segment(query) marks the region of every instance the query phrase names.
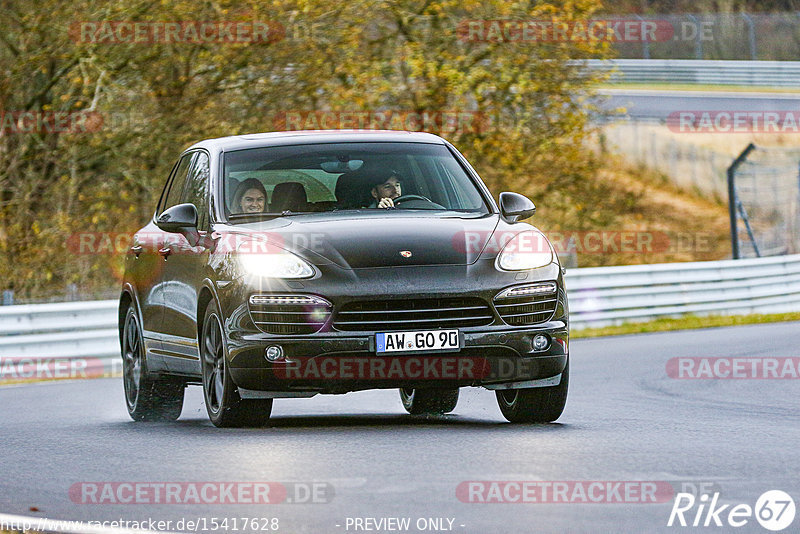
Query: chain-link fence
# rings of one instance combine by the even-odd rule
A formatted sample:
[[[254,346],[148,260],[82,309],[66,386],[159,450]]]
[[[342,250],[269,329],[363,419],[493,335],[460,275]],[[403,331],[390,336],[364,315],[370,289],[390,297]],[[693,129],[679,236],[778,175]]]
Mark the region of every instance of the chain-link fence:
[[[619,18],[632,23],[648,24],[652,31],[643,32],[641,39],[620,37],[613,45],[619,58],[640,59],[700,59],[793,61],[800,57],[800,12],[780,12],[776,13],[728,13],[706,14],[697,13],[638,15],[631,15]]]
[[[787,148],[755,146],[733,171],[733,182],[736,201],[734,207],[739,258],[800,253],[800,148]],[[736,141],[739,152],[743,147],[730,135],[723,142],[718,135],[715,139],[722,152],[696,142],[678,140],[666,130],[661,122],[622,121],[605,125],[602,131],[602,149],[621,155],[631,162],[662,173],[678,186],[729,203],[727,171],[736,158],[731,153],[729,144]]]
[[[735,169],[732,174],[735,198],[735,216],[739,258],[800,253],[800,149],[769,148],[756,146],[746,154],[745,159]]]
[[[658,171],[668,176],[673,183],[687,190],[694,190],[720,200],[727,199],[726,171],[733,158],[729,155],[701,145],[697,143],[681,141],[671,136],[661,122],[622,121],[605,125],[602,132],[604,147],[611,152],[620,154],[633,163]]]

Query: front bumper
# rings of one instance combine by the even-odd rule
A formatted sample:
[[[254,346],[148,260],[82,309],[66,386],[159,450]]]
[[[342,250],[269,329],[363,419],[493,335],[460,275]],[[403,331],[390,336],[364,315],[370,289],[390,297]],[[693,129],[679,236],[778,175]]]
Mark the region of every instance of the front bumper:
[[[355,390],[407,387],[455,387],[505,384],[550,378],[559,375],[565,368],[568,356],[568,327],[565,321],[555,320],[534,327],[516,328],[494,326],[462,329],[462,350],[451,352],[436,352],[376,354],[374,350],[374,333],[337,333],[329,335],[322,333],[309,336],[279,336],[260,334],[245,335],[230,341],[229,371],[236,385],[247,390],[278,392],[300,391],[326,393],[342,393]],[[286,356],[286,361],[268,362],[264,356],[266,347],[280,344]],[[532,339],[537,334],[544,334],[551,340],[546,350],[536,351],[532,348]]]
[[[367,389],[407,387],[454,387],[512,383],[549,378],[559,375],[566,366],[568,354],[568,307],[561,269],[556,263],[543,268],[516,273],[498,272],[492,260],[480,260],[471,265],[424,266],[346,270],[330,265],[324,266],[324,275],[317,279],[298,281],[274,281],[267,285],[242,283],[229,285],[221,292],[228,350],[228,367],[234,381],[240,389],[274,392],[304,392],[337,393]],[[548,321],[528,326],[512,326],[505,322],[492,305],[493,321],[488,325],[457,327],[462,337],[461,350],[456,352],[375,354],[375,331],[343,331],[329,326],[314,334],[277,335],[260,332],[252,321],[246,303],[251,294],[278,294],[295,293],[321,296],[333,304],[335,310],[350,302],[374,299],[476,297],[490,304],[499,292],[510,286],[555,281],[558,288],[557,309]],[[266,347],[280,344],[289,362],[268,362],[265,357]],[[539,352],[532,350],[532,338],[540,332],[552,340],[547,349]]]

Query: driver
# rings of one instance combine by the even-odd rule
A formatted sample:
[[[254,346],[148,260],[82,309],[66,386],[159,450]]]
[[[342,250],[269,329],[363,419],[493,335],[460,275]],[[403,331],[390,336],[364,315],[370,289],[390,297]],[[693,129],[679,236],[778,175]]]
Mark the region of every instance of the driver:
[[[382,208],[386,209],[394,207],[394,200],[402,195],[401,188],[401,184],[399,174],[394,171],[377,174],[370,182],[373,186],[371,190],[371,194],[374,199],[373,203],[368,208]]]

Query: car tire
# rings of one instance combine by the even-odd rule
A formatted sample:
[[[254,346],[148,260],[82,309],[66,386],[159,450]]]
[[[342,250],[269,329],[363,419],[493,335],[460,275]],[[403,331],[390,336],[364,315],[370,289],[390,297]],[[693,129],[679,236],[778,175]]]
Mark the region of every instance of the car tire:
[[[405,409],[409,414],[416,415],[424,414],[431,415],[448,413],[453,411],[456,407],[459,395],[459,388],[445,389],[424,389],[400,388],[400,394],[401,400]]]
[[[218,305],[212,300],[206,308],[199,342],[200,348],[203,389],[206,408],[211,422],[218,427],[261,427],[267,424],[272,411],[273,399],[242,400],[237,388],[231,377],[228,367],[227,352],[227,344],[224,338]]]
[[[569,375],[569,361],[566,366],[561,375],[561,382],[556,386],[546,387],[500,390],[496,391],[497,402],[503,415],[510,423],[548,423],[557,420],[563,412],[567,398]]]
[[[134,306],[132,302],[127,310],[123,326],[121,344],[123,367],[123,382],[128,412],[133,421],[173,421],[178,419],[183,408],[185,383],[176,379],[151,375],[148,370],[142,332]]]

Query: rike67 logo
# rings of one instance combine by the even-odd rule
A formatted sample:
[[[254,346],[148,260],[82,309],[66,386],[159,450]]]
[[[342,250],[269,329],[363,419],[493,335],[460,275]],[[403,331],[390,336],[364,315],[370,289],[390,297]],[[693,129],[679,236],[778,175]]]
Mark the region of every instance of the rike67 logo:
[[[781,531],[790,526],[794,521],[796,510],[794,501],[790,495],[780,490],[772,490],[764,492],[757,500],[754,507],[747,503],[727,504],[719,504],[719,495],[718,491],[712,495],[702,494],[697,498],[689,493],[677,493],[668,521],[666,526],[719,527],[738,528],[749,524],[754,516],[757,522],[764,528],[771,531]]]

